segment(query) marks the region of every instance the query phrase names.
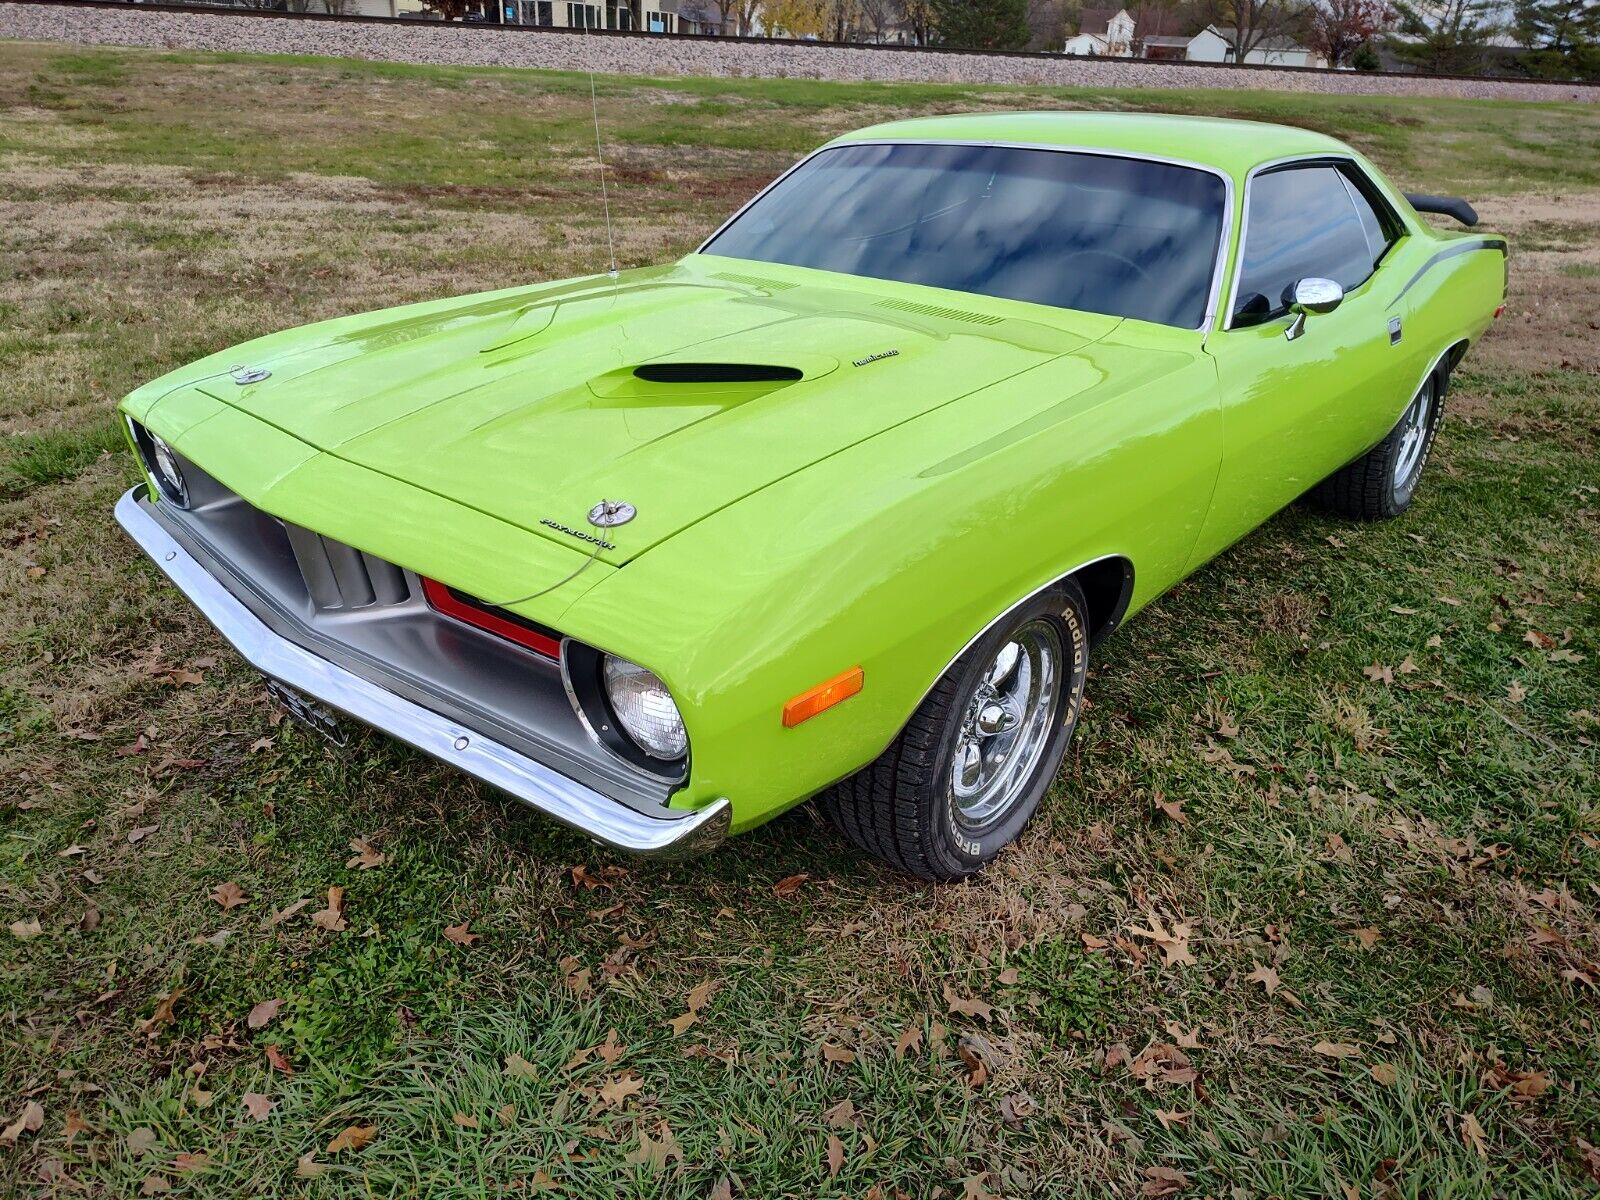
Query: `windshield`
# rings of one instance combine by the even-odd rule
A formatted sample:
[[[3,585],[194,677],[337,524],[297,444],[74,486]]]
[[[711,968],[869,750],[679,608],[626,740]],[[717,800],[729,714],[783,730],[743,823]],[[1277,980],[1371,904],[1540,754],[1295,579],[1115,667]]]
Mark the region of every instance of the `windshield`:
[[[1084,153],[981,145],[863,144],[825,149],[784,178],[703,248],[708,253],[917,284],[1192,328],[1204,320],[1224,216],[1224,181],[1208,171],[1152,161]]]

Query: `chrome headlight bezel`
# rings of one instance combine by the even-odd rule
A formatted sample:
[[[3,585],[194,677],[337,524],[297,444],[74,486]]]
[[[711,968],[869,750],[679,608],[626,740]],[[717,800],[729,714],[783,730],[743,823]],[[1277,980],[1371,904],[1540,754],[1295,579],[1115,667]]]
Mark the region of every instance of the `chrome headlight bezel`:
[[[562,647],[562,676],[568,698],[590,737],[605,750],[632,766],[675,780],[686,777],[690,748],[682,716],[675,699],[657,675],[637,663],[567,638]],[[679,735],[671,744],[650,744],[631,723],[631,713],[620,708],[612,689],[621,672],[626,672],[637,682],[650,682],[675,714]]]
[[[126,418],[128,430],[145,472],[163,499],[180,508],[190,508],[190,493],[182,468],[181,461],[175,450],[164,440],[133,419]]]

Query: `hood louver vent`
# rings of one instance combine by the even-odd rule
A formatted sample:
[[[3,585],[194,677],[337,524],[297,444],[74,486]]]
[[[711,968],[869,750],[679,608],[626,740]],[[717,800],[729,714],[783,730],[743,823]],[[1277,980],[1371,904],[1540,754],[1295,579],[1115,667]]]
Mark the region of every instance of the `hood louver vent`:
[[[800,369],[785,366],[732,363],[693,363],[672,362],[641,365],[632,372],[636,378],[649,382],[668,384],[787,383],[800,380],[804,375]]]
[[[793,283],[769,279],[754,275],[749,275],[732,272],[720,272],[711,274],[712,278],[771,291],[789,290],[799,285]]]
[[[993,325],[1001,323],[1005,318],[953,308],[902,300],[884,300],[877,302],[876,307],[982,325]]]

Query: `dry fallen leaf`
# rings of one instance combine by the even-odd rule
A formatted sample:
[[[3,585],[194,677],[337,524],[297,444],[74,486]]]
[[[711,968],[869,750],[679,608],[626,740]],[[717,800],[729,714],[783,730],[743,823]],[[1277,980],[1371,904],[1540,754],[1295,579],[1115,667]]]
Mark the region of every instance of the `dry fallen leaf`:
[[[447,940],[462,946],[469,946],[481,937],[481,934],[468,932],[468,923],[464,922],[458,925],[446,926],[443,932]]]
[[[205,1152],[181,1152],[175,1155],[171,1168],[178,1173],[187,1173],[202,1170],[209,1164],[209,1155]]]
[[[1372,951],[1381,938],[1381,934],[1378,929],[1371,927],[1361,927],[1351,931],[1363,951]]]
[[[1146,1179],[1141,1189],[1141,1195],[1152,1200],[1173,1196],[1189,1186],[1189,1177],[1179,1169],[1159,1166],[1144,1167],[1143,1173]]]
[[[249,898],[240,886],[236,882],[228,881],[217,886],[211,893],[209,898],[215,901],[226,911],[246,903]]]
[[[295,1072],[292,1066],[283,1055],[278,1044],[269,1044],[263,1048],[270,1067],[286,1076],[293,1076]]]
[[[1188,818],[1183,809],[1183,801],[1167,801],[1162,792],[1157,792],[1154,797],[1154,805],[1169,819],[1180,825],[1187,826]]]
[[[345,863],[346,868],[356,868],[364,871],[378,867],[386,861],[386,855],[380,852],[366,839],[358,837],[350,840],[349,847],[356,854]]]
[[[144,1196],[149,1196],[166,1193],[172,1191],[172,1185],[167,1179],[156,1173],[152,1172],[146,1176],[141,1185],[140,1194]]]
[[[675,1158],[681,1163],[683,1153],[666,1121],[662,1120],[658,1124],[654,1139],[642,1126],[639,1130],[640,1146],[624,1155],[624,1161],[630,1164],[658,1168],[665,1167],[669,1161]]]
[[[242,1096],[242,1103],[248,1115],[255,1121],[262,1121],[268,1116],[275,1105],[275,1101],[262,1093],[248,1092]]]
[[[313,914],[311,918],[313,924],[330,932],[344,932],[348,927],[343,915],[344,907],[344,888],[340,886],[333,886],[328,889],[327,898],[327,907]]]
[[[699,1015],[692,1009],[680,1015],[664,1022],[672,1029],[674,1036],[679,1036],[696,1023]]]
[[[174,988],[160,999],[151,1017],[139,1024],[138,1031],[153,1039],[158,1035],[159,1027],[173,1022],[175,1005],[186,989],[180,986]]]
[[[272,914],[266,923],[266,927],[273,927],[292,917],[309,905],[310,900],[305,897],[296,901]]]
[[[1390,666],[1374,662],[1373,664],[1363,668],[1363,674],[1370,680],[1387,684],[1393,684],[1394,672]]]
[[[824,1112],[824,1119],[831,1128],[844,1128],[853,1127],[855,1118],[855,1110],[852,1100],[847,1097],[829,1109]]]
[[[906,1053],[920,1048],[923,1041],[923,1031],[921,1023],[910,1025],[900,1036],[895,1043],[895,1055],[897,1059],[903,1058]]]
[[[643,1090],[643,1081],[629,1072],[613,1079],[601,1087],[598,1094],[602,1106],[620,1108],[624,1107],[628,1098],[636,1095]]]
[[[827,1138],[826,1149],[826,1166],[828,1178],[836,1177],[844,1162],[844,1151],[843,1144],[837,1136],[830,1133]]]
[[[540,1072],[533,1064],[517,1053],[512,1053],[504,1058],[504,1074],[514,1078],[537,1078]]]
[[[824,1042],[821,1046],[821,1056],[828,1063],[847,1064],[854,1062],[856,1057],[855,1053],[849,1049],[832,1043]]]
[[[1507,698],[1511,703],[1518,704],[1522,703],[1526,698],[1528,693],[1525,687],[1519,681],[1513,681],[1508,685],[1507,692]]]
[[[285,1000],[275,998],[260,1002],[253,1006],[247,1017],[247,1026],[253,1030],[259,1030],[276,1018]]]
[[[1376,1063],[1370,1069],[1371,1077],[1380,1084],[1386,1086],[1392,1086],[1398,1081],[1398,1069],[1393,1063]]]
[[[1164,1129],[1170,1130],[1173,1126],[1185,1123],[1193,1113],[1188,1111],[1170,1110],[1156,1108],[1153,1113]]]
[[[981,1000],[964,997],[954,991],[948,982],[942,985],[943,995],[949,1007],[947,1011],[987,1021],[991,1018],[992,1009],[990,1005]]]
[[[1460,1118],[1460,1133],[1464,1144],[1476,1151],[1479,1157],[1486,1160],[1489,1156],[1485,1138],[1485,1130],[1473,1113],[1463,1113]]]
[[[315,1178],[321,1175],[326,1168],[325,1164],[316,1163],[313,1153],[308,1153],[297,1160],[295,1174],[296,1178],[308,1179]]]
[[[458,1110],[452,1113],[452,1120],[455,1125],[461,1128],[468,1129],[476,1129],[480,1126],[477,1119]]]
[[[795,893],[804,884],[809,880],[810,876],[806,873],[798,873],[784,878],[777,882],[772,889],[773,894],[778,897],[786,897]]]
[[[327,1153],[335,1153],[346,1150],[359,1152],[373,1141],[377,1133],[376,1123],[371,1125],[350,1125],[331,1140],[326,1148]]]
[[[36,1101],[30,1100],[25,1103],[21,1114],[16,1120],[0,1131],[0,1144],[15,1145],[24,1133],[36,1133],[42,1128],[44,1117],[43,1107]]]
[[[1313,1052],[1323,1056],[1341,1059],[1359,1056],[1361,1052],[1359,1048],[1351,1044],[1320,1041],[1312,1047]]]
[[[21,920],[11,923],[9,927],[11,934],[19,940],[27,941],[41,934],[42,926],[38,919],[34,918],[26,920]]]

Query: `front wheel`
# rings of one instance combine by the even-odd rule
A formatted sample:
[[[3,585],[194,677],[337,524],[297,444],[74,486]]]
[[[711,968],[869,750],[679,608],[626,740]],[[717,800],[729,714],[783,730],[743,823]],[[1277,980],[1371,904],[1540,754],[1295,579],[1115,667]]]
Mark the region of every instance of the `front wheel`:
[[[889,748],[871,765],[820,795],[817,805],[830,822],[855,844],[904,871],[937,882],[956,881],[975,873],[1018,837],[1048,789],[1066,749],[1081,706],[1087,667],[1086,605],[1080,589],[1071,581],[1029,600],[984,634],[941,678]]]
[[[1442,414],[1447,375],[1442,367],[1430,373],[1395,426],[1383,441],[1362,457],[1333,474],[1313,491],[1313,499],[1323,508],[1355,519],[1376,520],[1396,517],[1409,506],[1430,453]]]

